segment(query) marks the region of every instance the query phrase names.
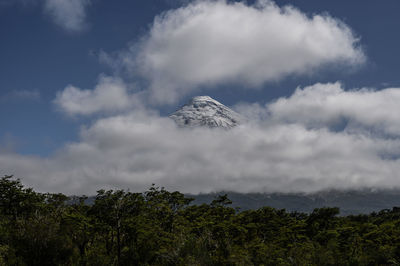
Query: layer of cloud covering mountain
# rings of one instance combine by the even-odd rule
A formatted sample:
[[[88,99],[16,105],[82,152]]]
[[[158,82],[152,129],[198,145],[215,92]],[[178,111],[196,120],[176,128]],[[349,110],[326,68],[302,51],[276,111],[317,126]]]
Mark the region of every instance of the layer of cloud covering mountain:
[[[292,96],[278,99],[264,106],[243,104],[237,107],[238,112],[248,117],[248,122],[227,130],[198,127],[184,130],[176,125],[172,119],[159,116],[155,111],[137,110],[97,119],[94,123],[83,128],[80,134],[80,141],[67,144],[53,156],[48,158],[31,157],[5,153],[0,154],[1,171],[11,172],[24,177],[25,182],[43,191],[60,191],[68,193],[88,193],[104,187],[116,187],[144,190],[152,183],[189,193],[210,192],[221,190],[243,192],[312,192],[328,189],[387,188],[398,187],[399,158],[400,142],[396,129],[399,122],[389,116],[383,117],[375,114],[377,103],[387,93],[392,100],[399,93],[400,89],[390,89],[381,91],[361,90],[344,91],[339,83],[331,84],[319,84],[296,90]],[[338,95],[347,95],[354,102],[362,102],[362,104],[341,105],[319,104],[325,100],[332,103]],[[398,113],[400,106],[381,103],[379,113]],[[313,109],[317,108],[316,114],[304,117],[302,112],[307,112],[307,108],[301,108],[296,114],[292,107],[300,103]],[[378,128],[357,114],[362,114],[370,119],[378,119],[381,125],[392,125]],[[339,130],[333,126],[336,117],[346,119],[347,123]]]

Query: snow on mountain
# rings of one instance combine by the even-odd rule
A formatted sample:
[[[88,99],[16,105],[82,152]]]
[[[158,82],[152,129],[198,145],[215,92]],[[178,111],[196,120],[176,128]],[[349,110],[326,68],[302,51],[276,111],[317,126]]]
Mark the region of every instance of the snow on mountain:
[[[229,129],[236,126],[240,124],[243,119],[239,114],[217,101],[208,96],[196,96],[181,108],[169,116],[171,118],[176,122],[178,126],[183,127],[190,127],[207,126],[211,128],[222,128]]]

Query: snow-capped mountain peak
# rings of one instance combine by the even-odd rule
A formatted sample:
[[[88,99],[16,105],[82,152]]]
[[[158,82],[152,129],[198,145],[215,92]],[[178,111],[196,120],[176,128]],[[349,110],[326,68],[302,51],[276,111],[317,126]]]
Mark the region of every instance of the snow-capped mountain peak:
[[[181,108],[169,116],[177,123],[178,126],[184,127],[188,127],[207,126],[211,128],[222,128],[229,129],[236,126],[240,123],[242,119],[240,115],[231,109],[217,101],[208,96],[196,96]]]

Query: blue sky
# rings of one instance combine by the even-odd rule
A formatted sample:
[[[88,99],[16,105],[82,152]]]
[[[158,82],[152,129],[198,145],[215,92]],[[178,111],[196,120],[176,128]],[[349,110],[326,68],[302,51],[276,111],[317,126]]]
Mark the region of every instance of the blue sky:
[[[400,38],[397,33],[400,23],[399,11],[400,1],[388,0],[384,3],[370,0],[356,1],[323,1],[317,0],[275,1],[277,9],[291,5],[310,22],[315,15],[335,20],[328,27],[334,28],[347,50],[339,44],[331,46],[326,39],[327,51],[338,51],[331,57],[314,53],[315,60],[302,62],[290,69],[274,70],[278,78],[264,78],[256,73],[259,65],[252,66],[248,71],[236,70],[216,76],[211,73],[185,73],[189,76],[193,74],[193,79],[176,79],[173,71],[175,59],[168,51],[154,46],[180,40],[170,40],[155,30],[154,19],[165,11],[185,8],[191,1],[158,0],[136,1],[75,0],[65,6],[62,0],[0,0],[0,120],[2,124],[0,131],[0,150],[20,156],[32,156],[39,158],[52,158],[71,143],[82,143],[82,128],[90,128],[99,121],[138,108],[127,105],[142,105],[139,110],[148,109],[161,113],[161,117],[171,113],[193,96],[206,94],[229,106],[241,106],[245,103],[264,105],[279,98],[292,96],[298,86],[302,88],[313,85],[340,82],[343,91],[365,88],[377,90],[400,87],[398,71],[400,64],[397,56]],[[122,86],[121,98],[127,95],[132,98],[124,106],[96,103],[97,109],[86,110],[68,109],[71,94],[62,95],[70,85],[79,93],[83,90],[93,90],[104,82],[103,77],[111,79],[104,86]],[[138,54],[148,61],[150,53],[166,53],[172,63],[169,67],[159,68],[155,65],[144,68],[129,65],[126,60],[135,60]],[[173,23],[164,17],[160,23],[161,27],[174,33]],[[241,4],[251,9],[257,8],[253,0]],[[282,60],[292,64],[289,55],[283,55]],[[244,42],[243,49],[253,49]],[[260,55],[268,52],[260,47]],[[139,93],[149,93],[143,98]],[[297,52],[296,47],[287,51]],[[79,95],[82,104],[87,103]],[[258,25],[261,32],[264,25]],[[186,66],[187,62],[175,68]],[[280,60],[279,53],[274,59]],[[196,1],[193,5],[206,1]],[[206,11],[215,7],[206,7]],[[194,38],[191,32],[188,38]],[[177,11],[172,16],[179,16]]]

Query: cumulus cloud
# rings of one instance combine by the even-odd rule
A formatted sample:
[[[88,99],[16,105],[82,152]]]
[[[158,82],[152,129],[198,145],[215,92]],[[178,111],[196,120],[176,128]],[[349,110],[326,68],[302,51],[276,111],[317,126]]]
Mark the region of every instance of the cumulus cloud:
[[[129,94],[128,89],[124,82],[120,79],[115,77],[101,76],[97,85],[93,90],[83,89],[78,88],[72,85],[68,85],[65,89],[57,93],[54,103],[64,112],[70,115],[89,115],[97,113],[106,113],[124,110],[138,105],[138,101],[134,98],[138,95],[133,95]]]
[[[211,1],[196,1],[183,7],[166,12],[156,17],[147,36],[140,42],[133,45],[126,51],[120,53],[117,59],[112,60],[103,54],[102,59],[115,67],[124,69],[136,75],[140,75],[150,82],[150,94],[153,102],[172,103],[183,95],[203,86],[209,87],[232,82],[244,84],[246,88],[259,86],[266,82],[279,80],[289,75],[298,75],[311,73],[318,68],[331,64],[359,65],[366,59],[358,44],[358,40],[349,27],[339,20],[325,14],[309,16],[292,6],[279,7],[271,1],[257,1],[253,6],[243,2]]]
[[[400,112],[400,90],[397,88],[389,88],[378,91],[366,88],[358,90],[345,91],[341,83],[318,84],[303,88],[298,88],[289,98],[282,98],[273,103],[268,105],[268,110],[274,119],[278,121],[285,121],[295,123],[301,123],[310,127],[314,127],[343,128],[348,131],[355,130],[367,130],[388,135],[400,136],[400,121],[398,115]]]
[[[11,173],[23,178],[23,182],[42,191],[64,192],[70,194],[91,194],[101,188],[128,188],[134,191],[142,191],[154,183],[172,190],[194,193],[227,190],[242,192],[312,192],[327,189],[388,188],[399,187],[400,157],[400,138],[397,133],[389,137],[374,130],[375,124],[367,119],[378,119],[382,125],[392,124],[395,129],[400,123],[390,116],[378,115],[374,118],[376,113],[399,113],[395,104],[387,104],[390,98],[399,93],[400,89],[377,91],[364,89],[345,91],[338,84],[318,84],[298,90],[290,97],[279,99],[265,106],[255,105],[240,106],[253,121],[230,130],[223,130],[202,128],[186,129],[178,128],[171,119],[159,116],[154,112],[137,111],[98,119],[82,129],[79,141],[67,144],[53,156],[46,158],[23,156],[8,152],[0,153],[1,174]],[[333,121],[344,114],[352,125],[353,130],[332,128]],[[315,106],[310,109],[310,118],[301,112],[303,107],[306,113],[308,106]],[[389,127],[382,127],[385,132],[395,132]],[[355,130],[357,124],[363,130]],[[346,98],[353,103],[347,104]],[[343,94],[343,98],[335,99]]]
[[[47,13],[51,16],[56,24],[68,31],[73,32],[78,32],[83,30],[87,27],[86,20],[86,9],[90,4],[90,0],[44,0],[44,8]]]

